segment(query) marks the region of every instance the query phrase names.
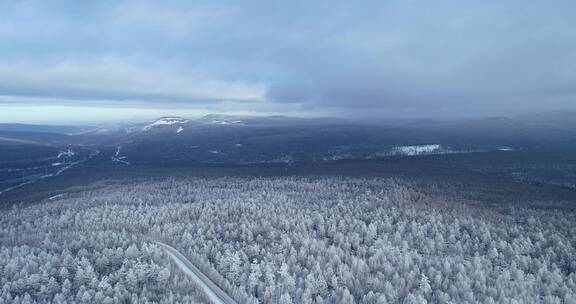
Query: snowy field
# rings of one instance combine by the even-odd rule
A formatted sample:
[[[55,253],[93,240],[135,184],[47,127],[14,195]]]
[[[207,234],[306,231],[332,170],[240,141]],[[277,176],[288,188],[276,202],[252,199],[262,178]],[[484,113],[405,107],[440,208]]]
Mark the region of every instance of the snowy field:
[[[61,196],[27,208],[0,212],[0,303],[209,303],[201,290],[176,267],[155,241],[161,241],[176,248],[217,285],[239,303],[576,303],[576,231],[574,214],[566,211],[534,210],[511,206],[506,213],[462,203],[457,197],[433,195],[409,182],[390,179],[332,178],[196,178],[127,184],[103,183],[84,192]]]

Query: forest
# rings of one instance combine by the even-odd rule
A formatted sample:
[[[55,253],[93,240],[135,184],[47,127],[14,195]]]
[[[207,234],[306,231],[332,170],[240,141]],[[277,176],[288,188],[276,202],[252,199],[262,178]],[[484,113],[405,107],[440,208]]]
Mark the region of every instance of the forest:
[[[227,177],[223,178],[185,178],[131,182],[103,182],[27,207],[17,207],[0,212],[0,303],[210,303],[202,291],[176,267],[155,242],[160,241],[175,247],[213,281],[239,303],[402,303],[406,304],[439,303],[576,303],[576,219],[573,212],[549,208],[533,208],[516,204],[497,209],[466,201],[452,195],[442,195],[407,180],[387,178],[303,177],[278,177],[256,178]]]

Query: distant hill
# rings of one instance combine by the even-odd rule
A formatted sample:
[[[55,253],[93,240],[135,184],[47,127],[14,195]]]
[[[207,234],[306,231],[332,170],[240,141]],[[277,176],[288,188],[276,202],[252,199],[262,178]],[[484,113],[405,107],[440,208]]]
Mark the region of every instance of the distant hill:
[[[325,161],[343,159],[361,159],[394,156],[410,156],[428,154],[456,153],[490,149],[497,150],[499,145],[493,143],[480,145],[456,136],[447,136],[442,132],[408,126],[398,126],[366,124],[336,118],[297,118],[278,116],[263,117],[243,116],[209,115],[198,119],[191,119],[179,117],[162,117],[149,123],[113,128],[108,128],[106,132],[91,132],[82,134],[84,143],[97,142],[101,145],[108,146],[113,153],[110,157],[117,160],[121,159],[131,163],[172,162],[180,161],[210,163],[258,163],[277,162],[288,163],[302,161]]]
[[[328,161],[344,159],[366,159],[388,157],[409,157],[423,155],[500,151],[509,151],[549,145],[576,144],[576,112],[555,112],[519,116],[445,121],[424,120],[382,121],[360,121],[332,118],[299,118],[280,116],[234,116],[214,114],[195,119],[173,116],[161,117],[153,121],[140,123],[127,122],[95,127],[21,125],[17,124],[0,124],[0,137],[5,138],[4,142],[36,142],[46,144],[90,146],[103,152],[101,158],[125,164],[179,162],[222,163],[288,163],[304,161]]]

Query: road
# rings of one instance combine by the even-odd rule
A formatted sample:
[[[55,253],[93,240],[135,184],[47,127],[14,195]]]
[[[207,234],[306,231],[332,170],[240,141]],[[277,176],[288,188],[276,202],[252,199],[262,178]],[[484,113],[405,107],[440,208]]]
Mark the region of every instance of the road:
[[[218,304],[236,304],[238,303],[234,300],[221,289],[207,277],[183,255],[176,249],[164,243],[156,241],[155,243],[159,245],[170,257],[174,261],[178,268],[188,275],[193,281],[199,285],[213,303]]]

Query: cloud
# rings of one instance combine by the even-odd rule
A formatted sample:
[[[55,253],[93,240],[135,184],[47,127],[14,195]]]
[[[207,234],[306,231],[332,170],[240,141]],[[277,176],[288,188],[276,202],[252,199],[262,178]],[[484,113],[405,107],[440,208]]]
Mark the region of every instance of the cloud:
[[[88,60],[74,60],[62,61],[54,63],[0,62],[0,90],[6,95],[60,98],[69,101],[90,99],[145,100],[152,102],[160,102],[173,103],[177,102],[200,103],[226,101],[251,102],[263,102],[264,89],[261,85],[254,83],[243,83],[239,81],[228,81],[211,78],[198,72],[188,70],[182,71],[173,64],[165,66],[166,62],[161,65],[144,59],[139,63],[131,63],[125,58],[92,58]]]
[[[101,1],[93,2],[28,0],[24,1],[3,1],[0,7],[0,94],[22,102],[48,104],[58,100],[81,106],[87,104],[117,105],[138,104],[143,107],[171,108],[175,105],[208,109],[223,107],[237,111],[257,111],[348,116],[394,116],[475,115],[576,108],[576,37],[570,32],[576,25],[572,13],[576,8],[572,1],[560,0],[552,4],[514,0],[495,1],[449,0],[434,3],[412,0],[338,2],[330,1],[251,1],[242,3],[229,1]]]

